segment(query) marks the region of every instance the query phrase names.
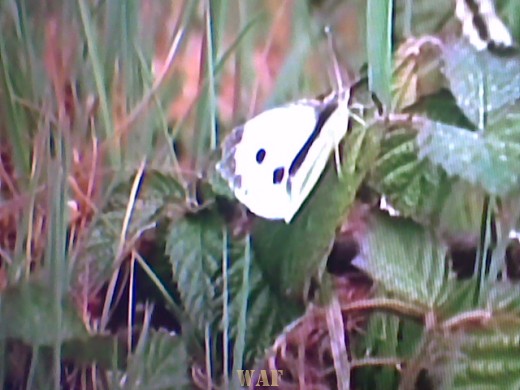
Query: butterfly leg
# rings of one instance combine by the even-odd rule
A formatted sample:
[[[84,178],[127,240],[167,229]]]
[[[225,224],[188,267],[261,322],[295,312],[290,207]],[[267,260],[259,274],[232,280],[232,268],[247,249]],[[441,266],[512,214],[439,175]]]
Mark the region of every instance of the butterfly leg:
[[[359,115],[355,113],[352,111],[350,111],[350,117],[352,118],[359,124],[366,127],[366,123],[362,118],[364,114],[364,106],[358,103],[355,103],[352,105],[352,109],[359,111]]]

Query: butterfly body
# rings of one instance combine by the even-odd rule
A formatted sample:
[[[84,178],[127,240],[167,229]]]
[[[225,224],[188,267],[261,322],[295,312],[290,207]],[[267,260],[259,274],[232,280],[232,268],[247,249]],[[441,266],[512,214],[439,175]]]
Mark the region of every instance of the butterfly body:
[[[224,142],[222,159],[216,167],[234,192],[236,198],[255,214],[268,219],[281,219],[290,222],[305,200],[318,180],[325,167],[331,153],[344,136],[347,130],[349,117],[348,102],[348,94],[344,92],[330,95],[322,100],[305,100],[266,110],[235,129]]]

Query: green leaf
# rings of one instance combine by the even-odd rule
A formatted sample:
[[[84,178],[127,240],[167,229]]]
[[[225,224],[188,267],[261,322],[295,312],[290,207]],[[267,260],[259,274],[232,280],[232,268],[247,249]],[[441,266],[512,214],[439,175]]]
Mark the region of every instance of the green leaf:
[[[109,278],[112,272],[121,235],[121,230],[127,209],[133,178],[129,177],[114,188],[110,194],[107,204],[103,208],[103,212],[94,220],[84,249],[81,253],[83,259],[75,263],[79,266],[76,272],[81,273],[85,265],[89,267],[89,274],[92,280],[105,280]],[[160,217],[161,210],[168,202],[172,203],[183,204],[185,200],[185,191],[175,178],[155,170],[146,172],[142,181],[127,229],[126,236],[128,240],[138,238],[144,229],[150,229],[156,224]]]
[[[493,125],[494,129],[483,136],[479,133],[456,127],[435,122],[426,121],[418,137],[418,142],[420,149],[420,157],[425,158],[442,167],[449,176],[457,176],[470,183],[481,187],[489,194],[501,196],[507,195],[518,188],[520,181],[520,134],[516,128],[508,128],[506,123],[497,122]],[[508,139],[503,135],[508,134]]]
[[[146,200],[157,199],[164,201],[171,200],[175,200],[180,201],[185,199],[185,191],[183,186],[179,182],[175,176],[174,178],[171,174],[167,174],[158,170],[147,170],[144,179],[140,196]]]
[[[444,172],[427,160],[418,159],[419,150],[416,141],[417,131],[406,125],[394,127],[391,125],[381,145],[381,152],[377,161],[374,165],[371,177],[371,185],[378,191],[386,196],[394,208],[400,211],[403,216],[421,220],[429,220],[436,217],[440,211],[447,195],[450,190],[451,183]]]
[[[413,114],[421,114],[431,120],[469,129],[476,130],[475,126],[466,118],[457,103],[453,95],[447,90],[444,89],[434,94],[426,96],[413,105],[408,107],[405,112]]]
[[[223,331],[222,323],[224,287],[222,269],[223,248],[226,244],[224,237],[225,223],[211,211],[205,211],[195,215],[191,215],[172,223],[166,244],[166,252],[173,266],[173,272],[185,309],[193,323],[202,332],[206,323],[210,324],[214,333]],[[247,299],[245,350],[245,361],[251,361],[263,354],[264,350],[271,345],[277,335],[290,323],[303,313],[303,307],[297,304],[282,299],[274,293],[257,264],[254,253],[247,254],[245,240],[234,239],[227,243],[228,264],[227,269],[229,328],[231,337],[237,336],[243,289],[243,269],[247,255],[252,259],[249,272]],[[231,233],[225,233],[230,237]]]
[[[179,182],[176,177],[158,170],[151,169],[145,171],[139,187],[138,200],[136,210],[148,214],[152,213],[168,202],[173,202],[180,203],[185,201],[186,197],[185,189]],[[105,211],[109,211],[126,208],[136,172],[134,172],[130,175],[126,175],[111,192],[107,203],[104,208]]]
[[[220,273],[223,243],[222,230],[222,223],[219,219],[205,213],[206,218],[195,216],[189,216],[183,219],[172,223],[166,244],[166,253],[169,257],[172,264],[174,277],[178,283],[183,303],[192,320],[203,328],[204,324],[216,322],[218,315],[218,299],[217,286],[213,286]]]
[[[52,346],[57,342],[75,339],[87,338],[87,333],[85,327],[72,303],[64,298],[62,302],[62,313],[60,325],[56,325],[56,315],[53,309],[54,301],[51,290],[36,284],[25,283],[7,290],[0,296],[1,302],[1,315],[3,328],[2,337],[18,339],[31,346]]]
[[[320,273],[324,268],[336,231],[352,203],[360,185],[377,154],[382,129],[376,125],[366,128],[355,125],[345,141],[341,177],[330,163],[324,173],[296,216],[290,224],[279,221],[272,221],[257,219],[253,228],[252,241],[256,259],[272,289],[283,295],[300,299],[305,296],[312,278],[317,277],[319,282]]]
[[[441,213],[439,217],[439,229],[449,236],[465,234],[476,237],[480,232],[484,196],[484,192],[466,182],[458,180],[452,185],[450,193],[448,194]]]
[[[518,144],[520,143],[520,104],[516,103],[488,114],[488,125],[486,129],[486,135],[492,136],[498,138],[503,141],[513,144],[515,152],[518,148]]]
[[[419,225],[409,220],[393,218],[382,214],[376,215],[369,221],[368,230],[360,245],[360,255],[352,263],[370,275],[385,295],[394,296],[405,301],[421,305],[426,309],[432,309],[445,302],[447,292],[445,288],[449,273],[446,262],[446,247],[427,230]]]
[[[492,328],[486,329],[434,332],[430,333],[426,339],[423,346],[418,351],[415,358],[410,361],[403,373],[401,389],[416,388],[417,383],[431,383],[429,388],[440,389],[466,390],[481,389],[518,389],[520,385],[520,332],[516,326],[501,324],[495,324]]]
[[[478,51],[465,40],[461,39],[445,45],[443,54],[444,62],[444,73],[450,85],[450,89],[467,118],[478,127],[482,112],[490,112],[512,103],[520,97],[520,55],[498,55],[487,50]]]
[[[270,287],[266,281],[258,266],[253,266],[251,270],[251,289],[248,301],[247,314],[245,346],[245,357],[244,361],[250,363],[258,358],[263,356],[268,347],[272,345],[278,335],[293,322],[304,314],[304,306],[296,303],[283,299],[274,291]],[[231,326],[232,335],[236,333],[235,327]]]
[[[189,364],[189,357],[182,340],[180,336],[171,335],[165,332],[152,331],[147,335],[141,337],[147,337],[147,341],[144,345],[144,349],[131,356],[127,373],[129,379],[126,384],[128,389],[140,388],[152,390],[163,390],[190,389]]]

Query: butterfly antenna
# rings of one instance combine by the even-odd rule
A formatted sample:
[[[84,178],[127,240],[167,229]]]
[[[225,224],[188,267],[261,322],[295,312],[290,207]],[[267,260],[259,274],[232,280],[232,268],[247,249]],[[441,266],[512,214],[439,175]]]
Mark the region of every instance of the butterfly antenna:
[[[332,61],[332,69],[334,77],[335,84],[337,91],[342,91],[344,88],[342,80],[340,68],[339,63],[334,44],[334,40],[333,40],[331,27],[328,25],[324,27],[324,31],[327,37],[329,53]]]
[[[332,61],[332,69],[335,83],[333,82],[330,84],[335,84],[335,89],[337,93],[342,93],[344,90],[339,63],[335,48],[331,29],[329,25],[324,27],[324,31],[327,37],[329,53],[330,57]],[[334,158],[338,177],[342,178],[341,161],[339,150],[339,142],[334,142]],[[330,72],[330,66],[329,69]]]

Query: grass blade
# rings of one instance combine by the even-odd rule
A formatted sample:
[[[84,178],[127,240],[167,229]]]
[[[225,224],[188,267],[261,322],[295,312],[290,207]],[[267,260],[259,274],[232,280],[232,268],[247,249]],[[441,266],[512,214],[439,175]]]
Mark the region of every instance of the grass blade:
[[[367,7],[367,46],[369,89],[376,94],[385,107],[390,107],[391,103],[392,67],[392,33],[393,27],[392,22],[393,0],[368,0]]]
[[[93,71],[93,75],[100,102],[100,108],[104,134],[103,135],[104,139],[118,141],[114,136],[114,129],[108,96],[105,81],[105,77],[99,51],[99,44],[95,32],[97,29],[93,22],[92,17],[89,12],[87,4],[85,0],[79,1],[79,10],[88,48],[88,53]],[[121,165],[120,147],[108,148],[109,157],[113,168],[118,171]]]

